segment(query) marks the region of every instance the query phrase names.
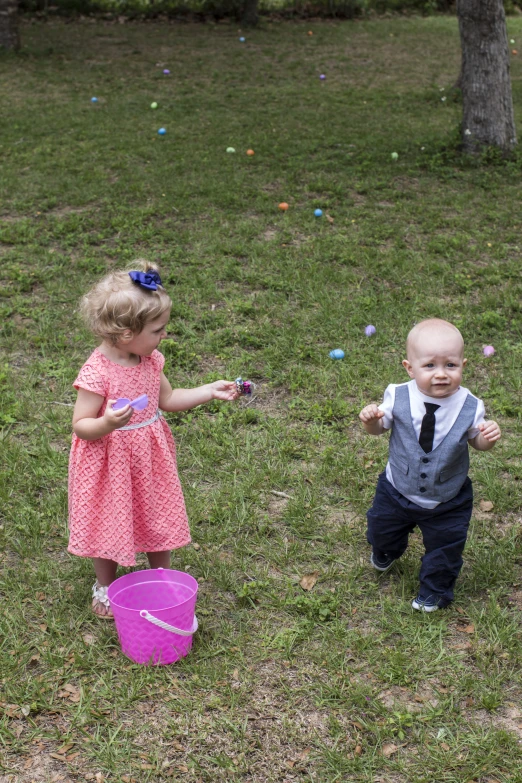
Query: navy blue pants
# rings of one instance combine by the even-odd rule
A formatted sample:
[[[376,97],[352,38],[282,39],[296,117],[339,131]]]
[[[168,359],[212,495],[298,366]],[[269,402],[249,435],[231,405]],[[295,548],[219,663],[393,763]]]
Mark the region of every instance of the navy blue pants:
[[[383,472],[379,477],[373,504],[367,513],[367,538],[377,558],[381,559],[386,555],[398,559],[407,549],[409,535],[417,525],[422,534],[425,549],[420,572],[420,587],[419,596],[424,600],[431,599],[438,602],[441,608],[453,601],[453,587],[463,565],[462,554],[465,546],[469,524],[472,515],[473,495],[471,479],[467,478],[457,496],[433,509],[425,509],[407,499],[392,486]]]

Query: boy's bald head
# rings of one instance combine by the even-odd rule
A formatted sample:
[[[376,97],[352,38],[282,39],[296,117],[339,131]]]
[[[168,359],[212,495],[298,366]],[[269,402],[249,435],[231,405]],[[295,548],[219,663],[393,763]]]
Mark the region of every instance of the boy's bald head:
[[[433,318],[422,321],[414,326],[410,331],[408,335],[406,344],[407,354],[409,360],[417,356],[422,352],[439,349],[448,349],[462,357],[464,352],[464,342],[460,331],[452,324],[442,319]]]

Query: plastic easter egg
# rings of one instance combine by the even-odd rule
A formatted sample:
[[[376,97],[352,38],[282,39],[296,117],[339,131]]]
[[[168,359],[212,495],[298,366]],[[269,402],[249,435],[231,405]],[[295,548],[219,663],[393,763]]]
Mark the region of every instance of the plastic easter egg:
[[[170,70],[168,69],[164,69],[163,72],[164,75],[170,75]]]
[[[96,103],[98,102],[98,98],[96,97],[92,97],[91,100],[92,103]]]
[[[150,106],[151,109],[156,109],[158,107],[158,103],[156,102],[152,102]]]
[[[313,31],[308,31],[308,36],[312,36],[313,35]]]
[[[326,79],[326,75],[324,74],[322,74],[319,76],[320,80],[324,80]]]
[[[247,156],[254,156],[255,153],[253,149],[248,149],[246,152]]]
[[[158,134],[162,136],[164,136],[166,134],[166,130],[165,128],[161,128],[158,130]]]
[[[240,36],[239,41],[243,43],[244,41],[245,43],[245,37],[241,37]]]
[[[227,153],[235,153],[235,148],[231,147],[227,147],[226,150]]]
[[[397,152],[392,152],[391,155],[391,157],[393,161],[397,161],[399,157],[399,156]]]
[[[371,336],[376,333],[376,329],[375,326],[371,325],[369,325],[365,327],[364,331],[366,336]]]
[[[493,346],[491,345],[487,345],[483,346],[483,353],[485,357],[489,357],[494,355],[495,354],[495,350]]]
[[[323,214],[322,210],[318,208],[319,209],[315,209],[314,214],[315,217],[321,217]]]
[[[335,360],[340,360],[344,358],[345,354],[343,350],[341,349],[332,349],[329,354],[330,358],[334,359]]]
[[[284,202],[280,202],[282,203],[279,203],[278,208],[282,211],[287,211],[289,207],[288,203]]]

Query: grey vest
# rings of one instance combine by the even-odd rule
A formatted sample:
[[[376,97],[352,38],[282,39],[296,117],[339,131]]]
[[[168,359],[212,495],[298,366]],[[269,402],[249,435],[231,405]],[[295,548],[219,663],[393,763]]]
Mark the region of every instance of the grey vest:
[[[434,450],[426,454],[420,446],[413,426],[410,407],[409,388],[406,384],[396,388],[393,412],[393,424],[389,447],[389,459],[395,488],[403,495],[414,496],[424,495],[428,499],[439,502],[447,502],[458,494],[467,476],[469,468],[468,431],[473,426],[477,405],[477,399],[468,394],[456,420],[451,429]]]

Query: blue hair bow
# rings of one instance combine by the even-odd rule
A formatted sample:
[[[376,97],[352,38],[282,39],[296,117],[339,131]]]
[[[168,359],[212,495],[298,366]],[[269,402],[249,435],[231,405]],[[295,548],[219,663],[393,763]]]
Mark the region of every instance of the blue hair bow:
[[[129,275],[133,281],[141,287],[153,291],[157,290],[158,286],[162,286],[162,282],[158,273],[154,271],[150,272],[130,271]]]

